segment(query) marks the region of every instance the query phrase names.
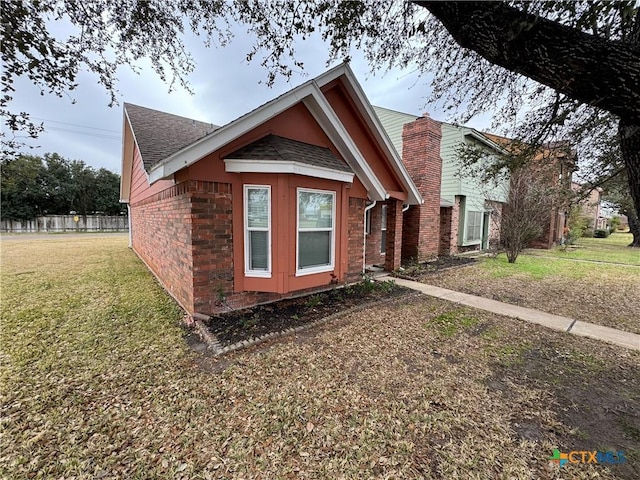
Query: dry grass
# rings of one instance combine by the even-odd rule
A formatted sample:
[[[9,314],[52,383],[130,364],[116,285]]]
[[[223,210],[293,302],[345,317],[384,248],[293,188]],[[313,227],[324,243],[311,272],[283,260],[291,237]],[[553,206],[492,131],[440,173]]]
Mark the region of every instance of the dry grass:
[[[554,256],[559,258],[570,259],[585,260],[599,262],[608,262],[640,266],[640,249],[627,247],[633,240],[632,234],[628,233],[617,232],[606,238],[579,238],[576,245],[548,250],[537,250],[531,249],[526,252],[529,254],[543,256]]]
[[[640,267],[576,261],[565,258],[541,257],[539,250],[529,254],[521,254],[515,264],[509,264],[503,254],[493,258],[484,258],[478,264],[460,269],[448,270],[422,277],[423,282],[450,289],[574,318],[635,333],[640,333]]]
[[[358,313],[304,335],[217,360],[189,351],[179,324],[180,312],[127,248],[125,239],[57,239],[2,243],[2,329],[0,477],[5,478],[328,478],[512,478],[516,479],[547,478],[637,478],[640,473],[640,356],[588,339],[578,338],[424,297]],[[553,449],[623,449],[630,461],[622,466],[587,465],[564,466],[561,471],[547,463]],[[602,395],[592,398],[595,385],[603,389]],[[583,421],[592,417],[598,420],[593,426]]]

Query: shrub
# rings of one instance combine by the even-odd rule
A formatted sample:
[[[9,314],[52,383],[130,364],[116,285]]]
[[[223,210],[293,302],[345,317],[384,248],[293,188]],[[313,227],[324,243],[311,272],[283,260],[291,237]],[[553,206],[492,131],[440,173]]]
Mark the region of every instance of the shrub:
[[[595,238],[607,238],[609,235],[609,230],[605,229],[597,229],[599,230],[595,230],[593,236]]]
[[[594,230],[590,228],[586,228],[582,233],[582,237],[590,238],[594,237]]]
[[[613,233],[621,227],[621,221],[620,217],[616,216],[613,216],[609,221],[609,227],[611,231],[611,233]]]

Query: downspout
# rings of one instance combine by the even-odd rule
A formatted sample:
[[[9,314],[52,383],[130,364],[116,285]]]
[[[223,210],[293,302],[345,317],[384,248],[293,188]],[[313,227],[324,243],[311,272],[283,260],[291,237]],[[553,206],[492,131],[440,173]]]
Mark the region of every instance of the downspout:
[[[370,205],[365,207],[364,211],[363,234],[364,232],[363,239],[363,267],[362,272],[364,273],[366,269],[366,242],[367,244],[366,237],[367,233],[366,232],[367,225],[366,218],[367,212],[372,209],[376,205],[377,201],[372,201],[374,202]]]
[[[404,208],[403,206],[402,213],[403,213],[407,211],[409,209],[410,205],[411,204],[407,204]]]
[[[127,203],[127,213],[128,219],[127,217],[128,222],[128,226],[129,248],[133,247],[132,246],[132,235],[131,214],[131,208],[129,203]]]

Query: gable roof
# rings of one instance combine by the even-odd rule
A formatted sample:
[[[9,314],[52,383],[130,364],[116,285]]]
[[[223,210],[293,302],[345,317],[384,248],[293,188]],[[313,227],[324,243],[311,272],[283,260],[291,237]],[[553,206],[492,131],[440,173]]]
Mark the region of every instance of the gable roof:
[[[172,152],[164,151],[169,154],[160,160],[153,158],[147,171],[149,182],[152,184],[159,180],[169,178],[178,171],[189,166],[293,106],[299,103],[303,103],[351,169],[358,177],[365,187],[371,199],[380,201],[388,199],[390,194],[381,183],[322,92],[321,87],[339,78],[366,122],[401,183],[407,192],[407,204],[418,204],[423,202],[422,198],[394,149],[349,66],[345,63],[287,92],[208,134],[202,136]],[[128,184],[125,175],[130,175],[130,169],[123,164],[123,185]],[[128,160],[123,155],[123,162]],[[126,196],[121,197],[126,201]]]
[[[129,103],[124,103],[124,111],[134,133],[134,137],[142,158],[144,166],[147,171],[164,159],[192,143],[216,130],[218,126],[176,115],[159,111]]]
[[[335,156],[329,148],[322,147],[270,134],[254,142],[241,148],[225,157],[227,159],[252,160],[273,160],[294,162],[298,162],[313,166],[347,172],[352,172],[351,168],[343,161]]]

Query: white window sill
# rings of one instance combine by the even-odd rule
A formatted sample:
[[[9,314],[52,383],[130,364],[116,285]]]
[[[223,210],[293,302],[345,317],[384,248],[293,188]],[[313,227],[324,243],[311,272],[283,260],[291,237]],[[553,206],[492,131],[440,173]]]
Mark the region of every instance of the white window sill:
[[[334,271],[335,267],[332,265],[327,265],[329,266],[316,267],[305,269],[298,269],[296,273],[296,277],[310,275],[314,274],[330,272]]]

